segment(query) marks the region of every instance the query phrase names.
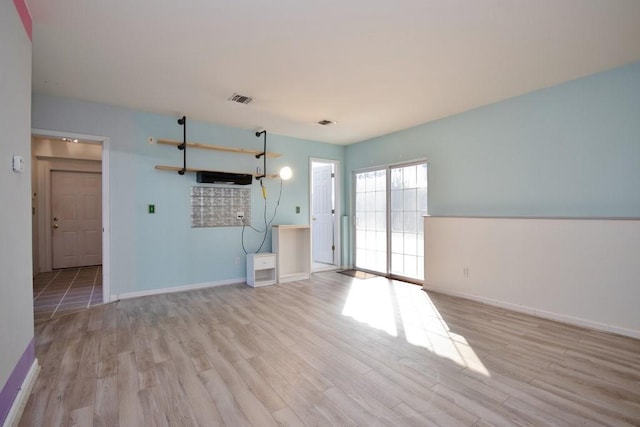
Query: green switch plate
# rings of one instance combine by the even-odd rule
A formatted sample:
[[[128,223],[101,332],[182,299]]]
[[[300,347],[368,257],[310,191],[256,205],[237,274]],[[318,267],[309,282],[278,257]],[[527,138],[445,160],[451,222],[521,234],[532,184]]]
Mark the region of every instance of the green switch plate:
[[[154,214],[155,212],[155,205],[153,204],[149,204],[148,207],[148,213],[150,214]]]
[[[299,214],[300,212],[300,207],[298,206],[296,206],[296,213]]]

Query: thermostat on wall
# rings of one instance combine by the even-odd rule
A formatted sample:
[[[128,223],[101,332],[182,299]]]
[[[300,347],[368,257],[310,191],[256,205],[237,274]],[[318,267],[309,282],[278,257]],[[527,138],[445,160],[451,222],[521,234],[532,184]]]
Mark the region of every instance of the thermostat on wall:
[[[25,163],[24,157],[19,155],[14,155],[13,158],[12,163],[12,167],[14,172],[20,173],[24,171]]]

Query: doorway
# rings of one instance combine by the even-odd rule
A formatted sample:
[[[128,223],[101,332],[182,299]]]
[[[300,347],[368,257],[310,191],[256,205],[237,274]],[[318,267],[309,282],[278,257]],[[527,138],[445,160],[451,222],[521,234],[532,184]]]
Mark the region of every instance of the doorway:
[[[42,286],[34,294],[34,298],[46,299],[46,292],[56,287],[65,287],[64,294],[68,296],[75,285],[90,289],[89,305],[110,301],[109,268],[110,264],[109,249],[109,138],[96,136],[32,129],[32,179],[33,249],[34,287]],[[61,300],[60,312],[67,301]],[[69,275],[68,285],[62,285]]]
[[[336,269],[340,266],[340,226],[337,220],[339,209],[339,162],[335,160],[319,159],[310,159],[310,219],[312,239],[312,271],[320,271]]]
[[[354,172],[355,238],[355,268],[420,284],[424,279],[424,257],[423,216],[427,214],[428,207],[427,188],[427,165],[426,161],[401,164]]]

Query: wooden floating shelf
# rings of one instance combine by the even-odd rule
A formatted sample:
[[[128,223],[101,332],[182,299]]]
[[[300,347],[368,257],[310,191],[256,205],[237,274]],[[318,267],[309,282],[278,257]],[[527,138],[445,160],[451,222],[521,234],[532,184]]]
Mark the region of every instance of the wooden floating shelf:
[[[240,148],[219,146],[205,144],[193,142],[187,142],[187,148],[207,149],[226,152],[243,154],[258,155],[262,153],[261,151]],[[174,140],[166,139],[157,139],[158,144],[166,145],[179,146],[183,142]],[[272,158],[276,158],[282,155],[278,153],[267,152],[265,156]]]
[[[171,171],[176,172],[181,171],[184,169],[181,167],[161,165],[156,165],[155,168],[157,170]],[[194,173],[197,172],[227,172],[225,171],[216,171],[201,169],[191,168],[187,168],[185,172],[190,172]],[[278,178],[281,177],[277,174],[268,174],[265,178]],[[258,175],[254,173],[252,176],[257,177]],[[228,172],[231,173],[238,173],[236,172]]]

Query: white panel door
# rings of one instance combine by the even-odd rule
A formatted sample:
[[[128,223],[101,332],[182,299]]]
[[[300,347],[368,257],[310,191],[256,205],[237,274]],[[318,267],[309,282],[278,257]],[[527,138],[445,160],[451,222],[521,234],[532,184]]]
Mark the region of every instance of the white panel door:
[[[335,217],[334,213],[333,192],[333,164],[315,163],[312,164],[312,224],[313,261],[328,264],[334,264],[334,223]]]
[[[51,171],[52,254],[52,265],[53,269],[93,265],[98,265],[102,263],[102,229],[101,206],[101,173],[57,171]]]

